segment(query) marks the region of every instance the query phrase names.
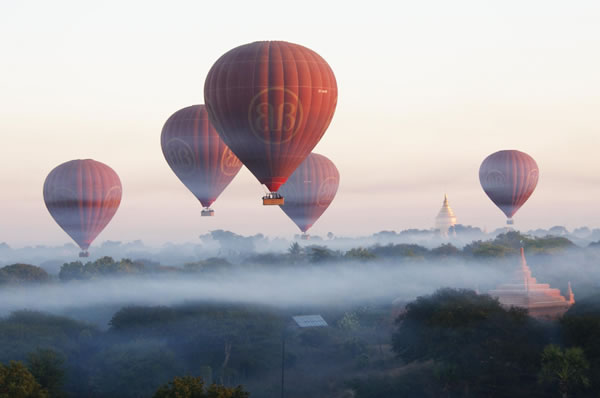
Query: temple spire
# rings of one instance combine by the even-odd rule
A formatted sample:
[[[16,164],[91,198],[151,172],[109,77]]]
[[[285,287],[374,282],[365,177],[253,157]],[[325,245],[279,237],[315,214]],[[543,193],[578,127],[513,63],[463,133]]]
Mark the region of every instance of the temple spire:
[[[448,237],[449,230],[455,226],[457,221],[456,217],[452,209],[449,204],[447,194],[444,194],[443,204],[436,218],[435,223],[435,228],[440,231],[441,236]]]
[[[531,272],[527,264],[527,263],[524,252],[524,249],[521,245],[520,251],[521,255],[521,267],[525,284],[525,296],[527,304],[529,305],[530,299],[530,290],[529,281],[531,276]]]
[[[524,251],[523,242],[521,242],[520,255],[520,263],[516,268],[510,281],[499,286],[495,289],[490,291],[489,294],[494,297],[498,297],[501,304],[507,308],[514,306],[526,308],[531,316],[538,317],[548,317],[555,318],[565,313],[571,305],[575,302],[570,283],[569,282],[568,293],[563,297],[559,289],[552,289],[549,284],[539,283],[533,276],[527,262]]]
[[[574,295],[571,287],[571,283],[569,280],[568,285],[568,287],[567,300],[570,305],[573,305],[575,302]]]
[[[524,252],[524,248],[522,247],[520,248],[521,260],[521,266],[523,270],[529,270],[525,256]]]

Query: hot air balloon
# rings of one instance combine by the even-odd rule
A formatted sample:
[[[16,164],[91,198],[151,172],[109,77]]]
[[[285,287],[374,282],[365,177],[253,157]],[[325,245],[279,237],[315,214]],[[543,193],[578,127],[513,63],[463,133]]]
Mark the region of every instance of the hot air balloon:
[[[277,191],[317,144],[331,122],[337,103],[337,84],[333,72],[325,60],[313,51],[300,45],[281,41],[262,41],[239,46],[226,53],[217,60],[208,73],[204,89],[205,102],[210,119],[223,140],[241,161],[270,192],[263,199],[263,204],[283,204],[284,200]]]
[[[43,189],[43,193],[45,204],[51,215],[58,224],[81,248],[80,257],[85,257],[89,255],[87,250],[93,241],[112,219],[120,204],[122,193],[122,187],[118,175],[108,166],[100,162],[90,159],[74,160],[62,164],[53,169],[46,178]]]
[[[532,194],[537,184],[539,173],[538,167],[534,159],[526,153],[515,150],[502,150],[489,155],[480,166],[479,175],[480,182],[485,192],[489,197],[501,210],[507,216],[507,224],[513,224],[513,216]]]
[[[166,122],[162,130],[161,139],[162,151],[167,162],[176,175],[201,203],[204,208],[201,213],[202,216],[213,216],[215,211],[209,208],[217,198],[237,174],[243,165],[239,160],[223,142],[210,122],[204,105],[194,105],[175,112]]]
[[[280,189],[281,194],[286,198],[285,204],[280,207],[300,229],[303,233],[303,239],[308,239],[307,231],[319,218],[323,214],[335,197],[339,184],[339,173],[336,167],[327,157],[311,152]]]

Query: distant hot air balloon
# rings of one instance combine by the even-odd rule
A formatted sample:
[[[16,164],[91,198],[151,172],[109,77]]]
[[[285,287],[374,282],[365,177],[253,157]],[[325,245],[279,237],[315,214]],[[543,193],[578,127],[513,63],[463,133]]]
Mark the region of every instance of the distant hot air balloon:
[[[82,251],[78,256],[85,257],[89,255],[87,250],[93,241],[112,219],[120,204],[122,193],[122,187],[118,175],[108,166],[100,162],[90,159],[83,160],[73,160],[62,164],[53,169],[46,178],[43,189],[44,200],[47,208],[51,215],[61,228],[78,244]]]
[[[289,178],[285,184],[281,186],[280,191],[286,199],[285,204],[280,207],[304,233],[303,238],[307,239],[306,231],[315,223],[328,207],[335,197],[339,184],[339,173],[335,165],[326,157],[322,155],[311,153]]]
[[[166,122],[162,130],[161,143],[163,154],[169,165],[176,175],[201,203],[204,208],[201,213],[202,216],[212,216],[215,212],[209,207],[217,198],[237,174],[242,166],[241,162],[223,142],[210,122],[204,105],[194,105],[175,112]]]
[[[263,198],[263,204],[283,204],[283,199],[277,192],[279,188],[302,162],[323,136],[332,119],[337,103],[337,84],[333,72],[325,60],[313,51],[300,45],[281,41],[262,41],[239,46],[226,53],[217,60],[208,73],[204,89],[205,102],[210,119],[221,137],[242,162],[271,193]]]
[[[504,213],[507,218],[507,224],[513,224],[512,218],[519,208],[524,204],[534,191],[538,181],[539,172],[538,167],[534,159],[526,153],[515,150],[502,150],[489,155],[480,166],[479,175],[480,182],[485,192],[489,197]]]

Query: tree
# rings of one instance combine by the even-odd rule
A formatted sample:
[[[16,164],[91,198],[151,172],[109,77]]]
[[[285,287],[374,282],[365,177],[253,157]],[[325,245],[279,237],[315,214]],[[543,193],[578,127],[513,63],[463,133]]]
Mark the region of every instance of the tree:
[[[506,246],[489,241],[484,242],[480,241],[475,241],[463,247],[463,252],[472,256],[480,258],[493,258],[504,257],[510,255],[516,255],[519,251],[515,248]]]
[[[222,249],[230,253],[240,254],[241,253],[250,253],[254,251],[254,240],[263,238],[260,234],[253,237],[245,237],[231,232],[218,229],[210,232],[210,237],[219,243]],[[201,239],[208,237],[205,234]]]
[[[206,398],[247,398],[251,395],[248,392],[244,391],[242,386],[238,386],[234,388],[230,388],[219,385],[213,384],[207,389]]]
[[[324,246],[311,246],[310,257],[310,261],[313,263],[321,263],[325,262],[332,261],[337,257],[337,253]]]
[[[38,347],[51,347],[61,352],[70,353],[81,350],[82,336],[98,335],[95,326],[61,316],[53,315],[32,311],[23,310],[14,312],[6,318],[0,319],[0,361],[7,362],[12,359],[25,359],[34,350]]]
[[[351,260],[366,261],[368,261],[376,258],[377,256],[370,251],[370,250],[362,248],[354,248],[348,251],[347,251],[344,257]]]
[[[57,352],[50,349],[38,349],[28,355],[28,367],[30,371],[43,388],[48,391],[51,398],[64,397],[63,386],[65,378],[65,372],[63,367],[64,363],[64,359]]]
[[[428,249],[422,246],[414,244],[389,244],[385,246],[375,246],[370,249],[370,252],[379,257],[407,257],[413,259],[422,258],[429,253]]]
[[[49,276],[45,270],[36,266],[25,264],[14,264],[0,268],[0,284],[7,283],[13,284],[28,283],[40,283],[49,281]]]
[[[81,261],[75,261],[77,262],[64,263],[61,268],[59,272],[59,278],[61,281],[78,280],[86,279],[87,278],[84,272],[84,267]]]
[[[398,326],[392,337],[393,348],[397,356],[407,361],[421,361],[434,360],[438,366],[440,379],[445,385],[447,391],[456,390],[467,396],[471,394],[475,396],[526,396],[528,391],[522,388],[523,382],[529,381],[531,385],[535,385],[540,353],[545,339],[543,332],[535,321],[527,316],[526,310],[514,308],[507,310],[502,307],[497,300],[487,295],[479,295],[472,291],[445,288],[437,291],[432,295],[420,297],[406,306],[406,311],[399,316],[396,322]]]
[[[542,368],[538,378],[541,383],[557,384],[562,398],[567,398],[572,392],[581,387],[586,387],[590,384],[587,375],[589,364],[585,357],[583,350],[579,347],[566,348],[564,351],[559,347],[553,344],[546,346],[542,354]]]
[[[142,273],[145,269],[144,262],[139,261],[135,261],[125,258],[117,262],[111,257],[105,256],[93,262],[87,262],[85,265],[78,261],[63,264],[59,274],[59,278],[64,281],[73,280],[81,280],[113,275]]]
[[[600,334],[600,295],[594,295],[579,301],[570,308],[560,321],[561,329],[565,346],[574,346],[582,348],[588,360],[590,367],[588,374],[592,390],[598,390],[600,387],[600,340],[598,337]]]
[[[185,376],[183,377],[176,377],[169,383],[160,387],[153,396],[155,398],[248,398],[250,394],[242,389],[242,385],[235,388],[230,388],[220,385],[213,384],[206,388],[204,382],[200,377]]]
[[[142,330],[146,332],[150,331],[154,332],[169,328],[170,323],[176,319],[176,313],[172,308],[164,306],[128,306],[122,308],[114,314],[109,323],[112,330],[125,332],[136,333]]]
[[[288,253],[292,256],[296,257],[301,255],[303,253],[303,249],[299,244],[298,242],[293,242],[288,249]]]
[[[550,234],[555,235],[566,235],[570,232],[563,226],[554,226],[549,229]]]
[[[357,316],[354,312],[345,312],[342,317],[337,323],[337,327],[342,330],[350,332],[357,330],[360,326],[360,322]]]
[[[0,363],[0,398],[48,398],[49,396],[47,391],[43,389],[26,367],[20,362],[11,361],[8,366]]]
[[[302,260],[304,260],[305,256],[305,252],[303,247],[297,242],[293,242],[290,246],[287,251],[288,252],[288,256],[291,262],[292,263],[296,263]]]
[[[175,355],[163,341],[147,339],[138,339],[125,343],[112,345],[100,352],[91,361],[96,365],[91,380],[93,396],[133,398],[151,396],[159,386],[181,372],[181,363]]]
[[[218,257],[211,257],[204,260],[184,264],[184,270],[188,272],[201,272],[222,270],[226,267],[230,267],[231,263],[224,258]]]
[[[186,376],[181,377],[175,377],[173,380],[162,386],[157,390],[153,397],[156,398],[204,398],[206,397],[204,385],[204,381],[200,377]]]
[[[442,257],[446,257],[458,255],[460,253],[459,249],[450,243],[446,243],[448,244],[443,244],[440,246],[431,250],[431,254],[435,256]]]

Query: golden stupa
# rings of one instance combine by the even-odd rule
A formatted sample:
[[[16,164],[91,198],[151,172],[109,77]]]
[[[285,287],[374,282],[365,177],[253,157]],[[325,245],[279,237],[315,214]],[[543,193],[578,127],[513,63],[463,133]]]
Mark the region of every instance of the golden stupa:
[[[526,261],[523,248],[521,248],[521,264],[518,270],[515,271],[510,282],[499,286],[494,290],[489,291],[489,295],[498,298],[500,303],[505,307],[522,307],[528,309],[529,315],[538,318],[557,318],[564,314],[575,302],[573,293],[569,281],[568,290],[568,298],[562,296],[559,289],[552,288],[547,284],[540,284],[532,275]]]
[[[447,237],[450,229],[456,225],[457,220],[452,209],[449,205],[447,196],[445,193],[443,204],[436,218],[435,223],[435,228],[440,231],[440,233],[443,237]]]

